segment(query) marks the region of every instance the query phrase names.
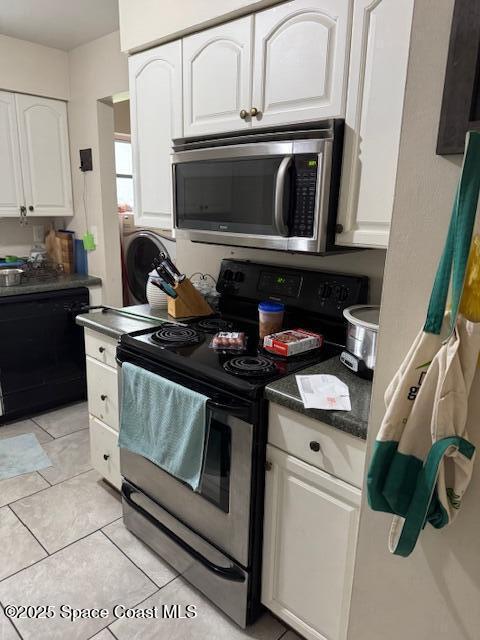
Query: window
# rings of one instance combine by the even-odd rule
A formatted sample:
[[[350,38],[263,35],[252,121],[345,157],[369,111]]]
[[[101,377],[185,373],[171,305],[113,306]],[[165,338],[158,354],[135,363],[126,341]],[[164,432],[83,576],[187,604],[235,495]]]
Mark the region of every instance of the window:
[[[132,156],[131,143],[127,140],[116,139],[114,143],[115,147],[116,182],[118,211],[121,212],[133,211],[134,202],[133,189],[132,162]]]

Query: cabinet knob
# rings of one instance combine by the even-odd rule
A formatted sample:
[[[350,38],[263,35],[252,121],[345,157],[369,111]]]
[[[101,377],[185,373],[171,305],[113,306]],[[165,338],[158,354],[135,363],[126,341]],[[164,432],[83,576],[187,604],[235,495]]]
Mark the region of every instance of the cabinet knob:
[[[320,450],[320,446],[319,442],[315,441],[311,441],[309,445],[311,450],[315,452],[319,452]]]
[[[239,114],[241,119],[245,119],[247,117],[248,113],[245,109],[242,109]]]
[[[106,462],[110,457],[110,455],[108,454],[103,454],[103,457]]]
[[[342,232],[343,234],[344,228],[342,224],[337,224],[335,228],[336,232],[336,233],[341,234]]]
[[[28,208],[30,212],[33,212],[34,210],[34,206],[32,205],[31,204]]]
[[[103,394],[100,396],[102,401],[105,401],[107,399],[107,395]]]
[[[98,350],[99,350],[100,353],[104,353],[105,349],[103,346],[100,346]]]
[[[253,117],[257,116],[261,113],[260,112],[256,107],[252,107],[250,110],[250,116]]]
[[[265,463],[265,468],[268,472],[269,471],[272,469],[272,464],[271,462],[267,460]]]

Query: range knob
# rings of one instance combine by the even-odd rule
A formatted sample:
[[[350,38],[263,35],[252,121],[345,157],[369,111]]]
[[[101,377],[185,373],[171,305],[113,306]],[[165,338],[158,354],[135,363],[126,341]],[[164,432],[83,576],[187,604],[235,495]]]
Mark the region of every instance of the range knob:
[[[235,282],[243,282],[245,278],[244,273],[240,271],[236,271],[233,277],[233,278]]]
[[[226,269],[223,276],[225,281],[231,281],[233,277],[233,273],[230,269]]]
[[[332,288],[328,283],[324,283],[320,288],[319,290],[319,294],[321,298],[325,299],[330,297],[332,292]]]

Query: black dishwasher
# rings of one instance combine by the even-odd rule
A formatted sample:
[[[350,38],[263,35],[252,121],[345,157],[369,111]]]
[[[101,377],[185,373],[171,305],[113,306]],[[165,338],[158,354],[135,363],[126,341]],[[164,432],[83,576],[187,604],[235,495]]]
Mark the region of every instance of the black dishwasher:
[[[89,301],[88,288],[81,287],[72,289],[0,297],[0,424],[5,421],[33,415],[38,412],[86,397],[86,374],[83,329],[75,324],[75,316]]]

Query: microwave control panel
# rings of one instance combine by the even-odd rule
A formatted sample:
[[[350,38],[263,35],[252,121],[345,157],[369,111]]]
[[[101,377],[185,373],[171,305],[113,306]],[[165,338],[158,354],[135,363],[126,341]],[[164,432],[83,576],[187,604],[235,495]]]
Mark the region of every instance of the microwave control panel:
[[[294,187],[295,191],[294,202],[294,207],[291,231],[292,235],[296,237],[313,237],[314,233],[315,206],[316,200],[317,177],[319,170],[319,156],[310,154],[308,155],[295,155],[295,172]]]
[[[288,306],[295,307],[334,318],[342,317],[343,309],[353,305],[367,303],[369,277],[331,272],[324,272],[257,263],[247,261],[223,259],[218,280],[217,289],[221,294],[235,298],[253,300],[272,300],[282,302]]]

